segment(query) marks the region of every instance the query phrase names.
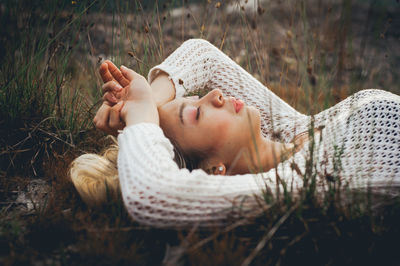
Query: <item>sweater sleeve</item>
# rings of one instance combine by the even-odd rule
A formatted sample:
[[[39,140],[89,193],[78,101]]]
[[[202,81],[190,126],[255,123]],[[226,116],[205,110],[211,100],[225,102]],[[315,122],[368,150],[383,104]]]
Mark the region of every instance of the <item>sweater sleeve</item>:
[[[198,39],[192,39],[185,42],[159,65],[152,68],[147,76],[150,83],[154,79],[160,71],[166,72],[175,85],[177,98],[189,93],[194,93],[208,89],[220,89],[227,96],[233,96],[242,100],[248,105],[257,107],[261,114],[261,121],[262,133],[267,137],[271,139],[277,139],[287,142],[291,141],[296,134],[307,129],[307,127],[297,129],[296,125],[305,125],[305,121],[308,117],[298,112],[248,73],[220,50],[206,40]]]
[[[139,223],[159,227],[178,227],[196,225],[206,226],[224,224],[251,211],[254,211],[258,202],[255,195],[261,196],[267,187],[274,193],[276,189],[276,169],[259,175],[253,174],[230,176],[209,175],[202,170],[195,170],[190,172],[186,169],[179,169],[173,159],[174,154],[172,145],[157,125],[146,123],[143,123],[128,127],[118,136],[119,148],[118,167],[121,190],[124,203],[130,215]],[[286,170],[287,178],[286,183],[291,183],[293,176]],[[302,186],[296,182],[295,187]],[[295,179],[301,182],[301,178]]]

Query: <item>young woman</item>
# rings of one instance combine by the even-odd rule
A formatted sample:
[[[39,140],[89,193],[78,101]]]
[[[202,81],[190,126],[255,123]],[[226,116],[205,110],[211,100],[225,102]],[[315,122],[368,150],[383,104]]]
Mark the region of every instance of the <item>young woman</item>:
[[[296,193],[307,183],[315,179],[317,188],[321,192],[331,186],[339,186],[351,189],[372,189],[385,193],[385,188],[398,186],[400,182],[400,97],[385,91],[367,90],[359,92],[331,108],[311,117],[299,113],[265,87],[210,43],[203,40],[189,40],[184,43],[161,64],[150,70],[147,82],[144,78],[126,67],[117,68],[110,62],[104,63],[99,70],[104,81],[104,102],[94,120],[97,127],[111,134],[118,135],[118,168],[116,164],[116,146],[102,156],[94,155],[82,155],[73,162],[70,171],[72,180],[81,196],[89,205],[98,205],[105,201],[107,194],[116,195],[120,187],[125,206],[132,217],[138,222],[159,227],[174,227],[196,225],[217,225],[225,223],[257,208],[260,202],[256,196],[261,196],[267,191],[276,195],[284,190]],[[187,161],[192,161],[198,169],[191,171],[185,168],[180,169],[174,160],[174,147],[183,154]],[[211,90],[208,94],[201,98],[181,96],[195,93],[202,90]]]

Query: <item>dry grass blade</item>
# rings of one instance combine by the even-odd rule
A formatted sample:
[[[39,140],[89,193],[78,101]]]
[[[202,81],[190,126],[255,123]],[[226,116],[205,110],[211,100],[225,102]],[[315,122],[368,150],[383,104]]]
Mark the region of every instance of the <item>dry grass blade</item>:
[[[55,134],[51,132],[46,131],[40,128],[38,130],[42,132],[43,133],[44,133],[50,137],[54,138],[54,139],[59,141],[73,148],[76,146],[72,143],[70,143],[60,138]]]
[[[197,230],[198,229],[198,225],[194,225],[187,236],[183,241],[181,241],[180,245],[173,247],[167,244],[167,245],[164,257],[162,261],[162,265],[169,266],[180,265],[180,261],[182,257],[186,251],[189,245],[189,241],[188,241],[194,234]]]
[[[203,246],[214,239],[219,235],[222,233],[226,233],[233,230],[238,227],[242,225],[244,225],[249,221],[246,219],[242,219],[229,226],[223,230],[219,231],[208,237],[200,241],[191,248],[190,247],[189,252],[195,251],[197,249]]]
[[[259,252],[263,249],[266,244],[273,236],[279,228],[287,219],[291,214],[299,205],[299,203],[293,205],[278,221],[271,229],[261,240],[256,247],[251,253],[243,262],[240,266],[248,266],[252,262]]]
[[[195,251],[197,249],[203,246],[214,239],[220,234],[229,232],[240,226],[245,225],[250,222],[248,218],[244,218],[240,220],[227,227],[223,230],[218,231],[212,235],[200,241],[189,249],[189,252]],[[256,217],[267,210],[267,208],[260,208],[260,209],[256,211],[251,215],[255,215],[253,216]],[[272,204],[269,208],[273,206]]]
[[[4,151],[0,152],[0,156],[8,154],[14,154],[26,152],[31,150],[32,149],[27,149],[11,150],[7,149]]]
[[[19,147],[32,137],[32,135],[36,130],[40,129],[40,127],[43,123],[47,121],[47,120],[54,119],[54,117],[47,117],[41,121],[36,125],[32,128],[28,134],[28,136],[22,140],[10,147],[11,149],[15,149],[15,148]]]
[[[128,52],[128,55],[133,58],[137,61],[149,68],[153,67],[152,66],[148,64],[139,58],[132,52]]]
[[[307,235],[307,232],[303,232],[303,233],[297,236],[288,243],[287,246],[283,248],[280,252],[281,255],[283,256],[285,254],[289,247],[290,247],[297,243]]]

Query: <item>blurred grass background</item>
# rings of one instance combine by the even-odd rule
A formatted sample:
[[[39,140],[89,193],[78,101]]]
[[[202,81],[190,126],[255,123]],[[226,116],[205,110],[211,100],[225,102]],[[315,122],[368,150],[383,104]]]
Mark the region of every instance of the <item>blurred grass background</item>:
[[[19,264],[57,265],[72,264],[101,264],[157,265],[194,264],[243,265],[251,261],[253,265],[338,264],[398,265],[400,261],[395,242],[398,238],[399,204],[395,202],[376,211],[368,207],[377,199],[361,195],[357,203],[332,202],[323,206],[311,196],[298,203],[277,203],[247,226],[239,224],[223,229],[193,230],[160,230],[140,226],[129,218],[120,202],[112,202],[102,210],[87,209],[68,180],[67,169],[73,158],[85,152],[97,152],[110,144],[110,140],[95,130],[91,121],[101,101],[101,81],[96,69],[105,58],[127,66],[146,76],[150,68],[163,60],[187,38],[205,38],[222,50],[274,92],[303,113],[313,114],[325,109],[357,91],[369,88],[383,89],[399,94],[400,44],[400,3],[395,0],[283,0],[245,1],[187,0],[143,1],[16,1],[2,0],[0,4],[0,91],[0,264]]]

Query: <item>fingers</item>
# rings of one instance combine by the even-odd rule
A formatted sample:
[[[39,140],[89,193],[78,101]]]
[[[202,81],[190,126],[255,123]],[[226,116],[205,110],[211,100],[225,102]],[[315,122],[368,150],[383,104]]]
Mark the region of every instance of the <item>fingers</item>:
[[[117,92],[121,91],[122,87],[120,84],[113,80],[109,81],[104,84],[103,83],[102,90],[103,94],[107,92]]]
[[[108,68],[108,64],[105,62],[104,62],[100,65],[99,72],[101,77],[104,83],[108,82],[113,80],[113,77]]]
[[[110,92],[115,94],[122,91],[122,86],[114,80],[112,80],[103,84],[103,87],[102,85],[101,89],[103,93]]]
[[[117,104],[116,104],[112,107],[110,107],[107,103],[103,103],[103,104],[99,109],[93,121],[97,129],[101,130],[108,134],[110,134],[116,136],[118,135],[118,130],[120,130],[124,128],[124,124],[121,119],[120,116],[120,112],[122,108],[124,103],[122,101]]]
[[[121,72],[111,61],[107,60],[104,62],[107,64],[108,68],[109,71],[115,80],[123,87],[127,86],[128,85],[130,80],[123,76]]]
[[[125,77],[129,80],[133,80],[135,78],[142,77],[142,76],[138,74],[134,71],[133,70],[128,68],[124,66],[121,66],[121,72],[124,77]]]
[[[114,80],[119,83],[122,87],[129,85],[129,80],[125,77],[123,76],[121,72],[110,60],[106,60],[100,65],[99,72],[102,79],[104,83]]]
[[[102,98],[104,102],[107,102],[109,106],[114,106],[117,102],[118,104],[118,99],[116,98],[112,92],[106,92],[103,96]]]
[[[111,106],[115,104],[119,101],[124,98],[126,91],[126,89],[122,88],[120,84],[113,80],[106,83],[102,86],[103,98],[104,101],[108,101],[109,102]]]
[[[109,131],[108,123],[110,112],[111,107],[105,102],[103,102],[103,103],[97,112],[93,120],[94,123],[97,129],[107,132]]]
[[[124,103],[121,101],[112,107],[110,111],[109,122],[109,126],[113,131],[117,131],[121,129],[123,129],[124,126],[122,121],[121,120],[120,116],[120,112],[122,108]]]

